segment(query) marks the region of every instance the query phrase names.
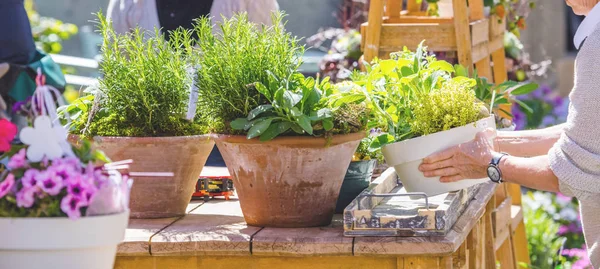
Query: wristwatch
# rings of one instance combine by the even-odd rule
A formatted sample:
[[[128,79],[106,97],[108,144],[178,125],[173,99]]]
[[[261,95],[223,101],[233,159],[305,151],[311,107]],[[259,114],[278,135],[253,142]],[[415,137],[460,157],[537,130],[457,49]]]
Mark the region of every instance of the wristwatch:
[[[492,155],[492,159],[489,164],[487,170],[487,174],[491,181],[496,183],[500,183],[503,182],[502,177],[502,173],[499,167],[500,162],[502,158],[508,154],[504,153],[500,153],[494,152]]]

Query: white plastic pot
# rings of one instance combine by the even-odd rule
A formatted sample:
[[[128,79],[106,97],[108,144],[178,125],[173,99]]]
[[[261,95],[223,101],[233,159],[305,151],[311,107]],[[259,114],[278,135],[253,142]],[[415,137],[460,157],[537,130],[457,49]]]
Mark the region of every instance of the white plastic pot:
[[[495,128],[495,118],[492,116],[471,124],[432,134],[387,145],[382,148],[382,152],[388,165],[394,167],[397,174],[408,192],[423,192],[430,196],[432,196],[467,188],[480,183],[488,182],[489,178],[479,179],[469,179],[448,183],[443,183],[439,181],[439,177],[427,178],[423,174],[418,168],[424,158],[432,154],[463,143],[468,142],[474,139],[477,133],[489,128]]]
[[[0,269],[10,269],[57,268],[66,269],[70,268],[77,269],[113,269],[118,244],[123,241],[129,218],[129,211],[123,213],[104,216],[84,217],[75,221],[65,218],[0,218]]]

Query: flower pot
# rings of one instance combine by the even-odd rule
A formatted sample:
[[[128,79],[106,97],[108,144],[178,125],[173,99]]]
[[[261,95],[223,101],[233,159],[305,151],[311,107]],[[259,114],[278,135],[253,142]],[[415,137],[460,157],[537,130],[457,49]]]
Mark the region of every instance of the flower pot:
[[[370,185],[373,173],[376,162],[376,160],[368,160],[366,161],[354,161],[350,163],[343,181],[336,207],[335,213],[343,213],[344,209],[365,189]]]
[[[9,269],[17,268],[21,269],[38,268],[109,269],[113,268],[118,244],[123,241],[128,222],[129,211],[118,214],[102,216],[86,217],[74,221],[67,218],[0,218],[0,265],[0,269]]]
[[[216,144],[224,159],[235,186],[246,222],[251,226],[270,227],[311,227],[328,225],[331,221],[344,176],[354,153],[365,133],[357,133],[346,135],[338,135],[329,139],[310,137],[279,137],[267,142],[261,142],[257,139],[248,140],[245,136],[237,136],[219,135],[215,137]]]
[[[423,192],[430,196],[464,189],[477,184],[490,181],[486,178],[482,179],[469,179],[448,183],[443,183],[439,181],[439,177],[429,178],[425,177],[418,167],[424,158],[432,154],[474,139],[477,133],[489,128],[495,128],[495,118],[492,116],[471,124],[432,134],[387,145],[382,148],[382,152],[388,165],[393,166],[404,186],[408,192]]]
[[[131,190],[130,207],[132,218],[167,218],[185,215],[186,211],[199,176],[214,145],[208,134],[199,136],[165,137],[95,137],[99,150],[104,151],[107,156],[113,160],[122,160],[131,159],[135,162],[129,166],[131,171],[140,172],[173,172],[175,177],[144,177],[136,176]]]

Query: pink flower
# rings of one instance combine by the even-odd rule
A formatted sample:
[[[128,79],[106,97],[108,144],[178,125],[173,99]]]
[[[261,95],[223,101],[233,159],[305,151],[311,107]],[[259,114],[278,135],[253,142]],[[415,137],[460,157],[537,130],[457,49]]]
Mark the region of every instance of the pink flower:
[[[26,149],[21,149],[19,152],[11,157],[7,165],[8,168],[12,170],[13,169],[17,169],[26,167],[28,163],[27,161],[26,154]]]
[[[17,206],[20,207],[30,208],[34,204],[35,200],[35,194],[40,190],[36,187],[27,187],[22,189],[18,192],[16,196]]]
[[[80,208],[85,205],[79,198],[74,196],[74,195],[69,194],[63,198],[61,202],[61,209],[70,219],[75,220],[81,217],[81,213]]]
[[[73,170],[80,170],[81,168],[81,164],[80,160],[76,157],[64,157],[66,158],[62,158],[56,159],[52,161],[53,165],[59,166],[64,165],[69,166],[73,168]]]
[[[569,202],[573,199],[572,198],[564,195],[565,194],[559,193],[557,193],[556,196],[557,199],[562,201]]]
[[[8,194],[8,193],[14,185],[15,182],[13,174],[8,174],[8,175],[0,184],[0,198],[2,198]]]
[[[59,194],[63,187],[63,179],[57,175],[54,171],[50,170],[45,170],[47,171],[40,172],[36,178],[37,180],[37,185],[45,192],[53,196]]]
[[[40,172],[38,170],[34,169],[28,169],[24,174],[24,175],[21,180],[24,188],[31,188],[37,185],[37,176],[38,178]]]
[[[11,143],[17,133],[17,129],[16,125],[9,121],[5,119],[0,119],[0,152],[5,152],[9,151],[11,147]]]

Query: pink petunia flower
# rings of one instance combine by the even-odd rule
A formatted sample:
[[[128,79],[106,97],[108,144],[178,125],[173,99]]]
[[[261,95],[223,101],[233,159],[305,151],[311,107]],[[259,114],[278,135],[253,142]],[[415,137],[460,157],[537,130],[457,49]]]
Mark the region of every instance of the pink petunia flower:
[[[36,178],[37,180],[37,186],[41,188],[45,192],[53,196],[59,194],[62,189],[64,185],[63,183],[63,179],[57,175],[54,171],[50,170],[45,170],[47,171],[40,172]]]
[[[39,170],[33,169],[28,169],[24,174],[24,175],[21,180],[24,188],[30,188],[36,186],[37,186],[37,177],[39,176],[40,172]]]
[[[15,183],[15,178],[13,174],[8,174],[8,175],[0,184],[0,198],[2,198],[8,194]]]
[[[8,168],[12,170],[13,169],[17,169],[26,167],[28,163],[27,161],[26,154],[26,149],[21,149],[19,152],[11,157],[7,165]]]
[[[52,161],[52,164],[58,166],[60,166],[65,165],[70,167],[74,169],[72,170],[80,170],[82,166],[80,160],[76,157],[66,157],[62,158],[59,158]]]
[[[11,147],[11,143],[17,134],[17,129],[16,125],[9,121],[5,119],[0,119],[0,152],[5,152],[9,151]]]
[[[16,196],[17,206],[20,207],[30,208],[35,202],[35,194],[39,192],[39,191],[38,187],[33,186],[35,187],[27,187],[22,189],[18,192]]]
[[[75,220],[81,217],[81,213],[80,208],[83,206],[85,206],[79,198],[74,196],[74,195],[69,194],[63,198],[61,202],[61,209],[70,219]]]

